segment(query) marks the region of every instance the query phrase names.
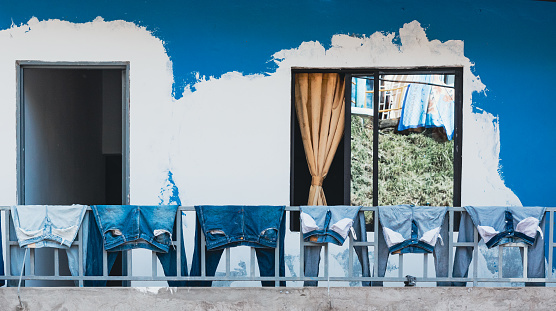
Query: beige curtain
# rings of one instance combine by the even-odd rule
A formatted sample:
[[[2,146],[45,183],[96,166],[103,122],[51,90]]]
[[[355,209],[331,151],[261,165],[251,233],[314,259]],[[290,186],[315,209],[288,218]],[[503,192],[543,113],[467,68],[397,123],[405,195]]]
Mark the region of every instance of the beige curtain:
[[[345,120],[344,80],[338,73],[297,73],[295,77],[295,105],[308,165],[312,178],[309,196],[308,205],[327,205],[325,196],[322,186],[323,181],[326,177],[340,141],[343,135]]]

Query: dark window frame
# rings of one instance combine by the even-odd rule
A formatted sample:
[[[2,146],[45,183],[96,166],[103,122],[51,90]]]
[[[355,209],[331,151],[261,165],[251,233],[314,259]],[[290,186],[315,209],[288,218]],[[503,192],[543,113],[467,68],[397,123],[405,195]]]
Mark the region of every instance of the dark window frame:
[[[350,205],[351,167],[351,121],[351,98],[351,80],[353,76],[365,75],[374,77],[374,89],[379,89],[380,75],[391,75],[444,74],[453,74],[455,79],[454,86],[455,90],[454,123],[454,157],[453,206],[461,207],[462,150],[463,138],[463,67],[413,67],[411,68],[392,69],[386,68],[291,68],[291,107],[290,174],[290,205],[300,205],[299,199],[295,199],[295,145],[297,137],[295,127],[298,121],[295,111],[295,74],[300,73],[337,73],[344,75],[345,89],[345,125],[343,140],[343,204]],[[373,206],[378,206],[378,130],[373,130]],[[299,219],[295,216],[291,218],[290,226],[292,230],[299,230]],[[378,105],[374,105],[374,114],[373,118],[374,124],[378,124]],[[379,92],[374,92],[373,102],[379,103]],[[337,154],[341,151],[338,149]]]

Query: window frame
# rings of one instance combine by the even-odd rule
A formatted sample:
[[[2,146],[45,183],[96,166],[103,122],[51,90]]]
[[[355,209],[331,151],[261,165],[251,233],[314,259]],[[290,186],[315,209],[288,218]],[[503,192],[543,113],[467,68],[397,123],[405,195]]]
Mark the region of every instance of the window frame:
[[[294,205],[295,183],[294,173],[295,169],[295,156],[294,143],[296,139],[295,126],[297,119],[295,111],[295,75],[299,73],[338,73],[344,75],[345,89],[345,125],[343,140],[343,154],[344,158],[343,169],[343,192],[344,200],[343,204],[350,205],[351,199],[351,126],[351,107],[350,103],[352,91],[351,84],[352,77],[362,75],[373,76],[374,89],[379,90],[380,75],[406,75],[429,74],[454,74],[454,90],[455,94],[454,103],[454,149],[453,170],[454,174],[453,187],[453,207],[461,206],[463,126],[463,67],[422,67],[400,68],[304,68],[292,67],[291,72],[291,105],[290,178],[290,205]],[[378,153],[379,133],[376,128],[373,132],[373,206],[378,206]],[[379,117],[379,105],[374,105],[373,123],[378,125]],[[374,92],[373,103],[379,103],[379,92]],[[297,223],[292,222],[292,229],[298,227]]]

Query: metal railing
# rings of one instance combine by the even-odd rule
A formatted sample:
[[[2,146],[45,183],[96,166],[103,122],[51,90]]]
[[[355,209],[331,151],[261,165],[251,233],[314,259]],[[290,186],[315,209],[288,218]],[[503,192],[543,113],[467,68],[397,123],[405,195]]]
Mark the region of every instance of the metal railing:
[[[36,270],[37,265],[36,249],[29,248],[29,265],[26,273],[22,276],[22,280],[57,281],[75,281],[76,285],[83,286],[85,281],[105,280],[110,281],[224,281],[232,282],[241,281],[274,281],[275,286],[279,286],[280,281],[372,282],[403,282],[407,280],[404,270],[404,254],[398,254],[398,276],[377,277],[379,256],[377,256],[378,243],[379,221],[374,221],[374,230],[365,234],[370,237],[372,241],[355,241],[351,233],[343,247],[347,247],[348,253],[347,276],[331,276],[329,244],[318,244],[304,241],[301,233],[288,231],[287,234],[299,234],[299,276],[279,276],[279,255],[278,248],[285,247],[279,243],[275,252],[275,277],[261,277],[255,270],[255,249],[251,247],[249,256],[250,268],[248,275],[244,276],[232,275],[231,270],[231,252],[230,248],[225,249],[225,275],[205,276],[205,258],[206,252],[204,236],[201,237],[201,276],[162,276],[157,273],[157,255],[152,251],[151,264],[151,275],[133,275],[132,264],[133,250],[126,250],[124,270],[121,276],[110,276],[107,263],[107,252],[103,250],[103,271],[102,276],[85,276],[83,264],[84,252],[84,244],[81,239],[83,226],[79,230],[78,236],[71,246],[79,248],[79,276],[60,275],[60,249],[53,248],[53,256],[54,272],[51,276],[38,274]],[[423,256],[422,277],[417,277],[417,282],[471,282],[473,286],[477,286],[479,282],[518,283],[531,282],[556,283],[552,273],[547,273],[545,278],[527,278],[527,266],[528,262],[527,245],[519,243],[507,244],[499,247],[497,263],[498,267],[498,273],[496,277],[480,277],[478,273],[479,251],[479,238],[476,228],[473,242],[454,242],[454,223],[456,213],[466,213],[462,207],[452,207],[448,209],[449,225],[448,242],[448,277],[438,277],[430,276],[429,267],[429,253],[419,254]],[[2,243],[4,247],[5,276],[0,276],[0,280],[20,280],[20,275],[10,275],[10,263],[12,250],[19,247],[16,237],[10,235],[10,206],[0,206],[3,223]],[[510,278],[502,276],[503,256],[503,247],[519,247],[524,248],[522,262],[522,277]],[[324,250],[324,263],[322,276],[314,277],[304,276],[304,246],[322,246]],[[453,277],[454,253],[456,247],[473,247],[472,273],[468,278]],[[356,259],[354,247],[366,247],[373,256],[370,276],[355,275],[354,268],[354,263]],[[552,272],[554,247],[554,224],[556,208],[552,207],[547,209],[545,217],[550,224],[549,231],[544,233],[548,245],[547,264],[548,270]],[[176,220],[177,231],[173,243],[176,248],[177,258],[176,264],[178,275],[181,270],[182,225],[182,212],[194,212],[195,208],[191,206],[181,206],[178,210]],[[360,212],[373,212],[376,217],[377,207],[362,207]],[[286,213],[299,211],[299,207],[287,206]],[[193,239],[192,235],[183,237]],[[87,212],[92,213],[90,207]]]

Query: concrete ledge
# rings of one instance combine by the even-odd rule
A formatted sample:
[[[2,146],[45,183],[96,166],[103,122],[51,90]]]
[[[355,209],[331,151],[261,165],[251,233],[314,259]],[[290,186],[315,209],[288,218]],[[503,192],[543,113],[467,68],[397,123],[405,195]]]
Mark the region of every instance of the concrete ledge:
[[[67,311],[80,310],[155,310],[159,311],[174,310],[313,310],[494,310],[556,310],[556,288],[359,288],[330,288],[330,301],[327,288],[21,288],[21,298],[28,311],[51,310]],[[18,302],[16,288],[0,288],[0,310],[17,310]]]

